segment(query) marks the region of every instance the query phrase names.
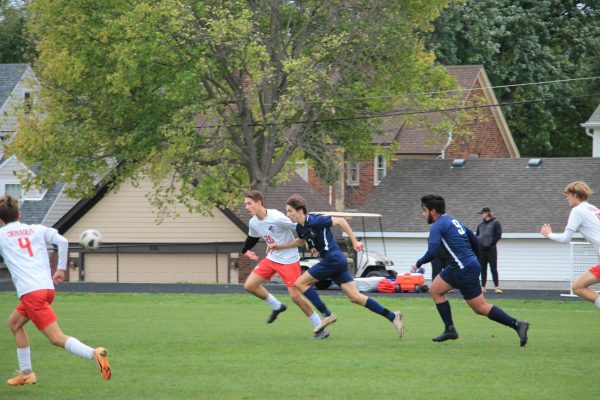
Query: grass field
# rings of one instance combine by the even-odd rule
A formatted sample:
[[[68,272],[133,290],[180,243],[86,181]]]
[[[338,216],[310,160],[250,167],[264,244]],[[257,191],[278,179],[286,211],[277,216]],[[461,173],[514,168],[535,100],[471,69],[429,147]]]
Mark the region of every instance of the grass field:
[[[398,339],[392,326],[385,319],[335,296],[324,298],[338,316],[338,322],[330,328],[331,337],[324,341],[312,341],[310,324],[297,307],[292,307],[271,326],[264,323],[269,311],[267,304],[247,295],[76,294],[59,293],[55,305],[63,331],[94,347],[103,346],[109,348],[113,377],[109,382],[102,381],[93,363],[51,346],[33,326],[28,327],[31,341],[33,365],[38,377],[38,385],[14,388],[0,383],[0,399],[255,399],[378,399],[391,398],[416,399],[596,399],[600,394],[600,383],[595,375],[600,365],[598,334],[600,330],[600,311],[585,302],[499,300],[495,302],[510,314],[531,321],[530,340],[527,347],[521,349],[514,331],[472,313],[463,301],[452,300],[453,312],[461,339],[439,344],[431,342],[431,337],[441,332],[442,325],[431,299],[378,298],[387,308],[403,310],[407,329],[403,340]],[[4,326],[0,333],[0,376],[4,382],[17,367],[15,344],[11,333]],[[0,292],[1,318],[7,318],[17,301],[14,293]]]

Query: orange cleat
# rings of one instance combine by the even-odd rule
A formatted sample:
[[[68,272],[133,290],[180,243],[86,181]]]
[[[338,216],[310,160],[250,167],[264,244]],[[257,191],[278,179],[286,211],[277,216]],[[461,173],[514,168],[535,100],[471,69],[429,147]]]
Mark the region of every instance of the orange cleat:
[[[104,348],[100,347],[95,349],[95,360],[100,369],[101,375],[104,380],[109,380],[111,377],[111,369],[108,360],[108,351]]]
[[[16,375],[12,378],[7,380],[7,384],[13,386],[19,386],[27,384],[31,385],[36,384],[37,380],[35,373],[31,372],[28,374],[24,374],[20,371],[18,371]]]

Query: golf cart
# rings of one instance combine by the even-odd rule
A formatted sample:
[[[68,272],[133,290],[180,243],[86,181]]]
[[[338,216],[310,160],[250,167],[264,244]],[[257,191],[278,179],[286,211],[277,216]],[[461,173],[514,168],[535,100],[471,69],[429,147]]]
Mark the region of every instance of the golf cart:
[[[383,232],[380,214],[366,213],[342,212],[317,212],[316,214],[326,215],[334,217],[353,218],[361,218],[363,225],[363,232],[365,231],[364,226],[364,218],[379,218],[379,224],[383,242],[384,254],[368,250],[368,245],[365,237],[363,242],[364,246],[364,251],[356,253],[356,259],[348,259],[349,267],[356,278],[375,277],[396,278],[398,272],[392,268],[394,265],[392,261],[386,258],[385,249],[385,242],[383,238]],[[312,255],[305,256],[303,252],[300,262],[302,273],[309,269],[314,265],[318,263],[319,258]],[[318,289],[326,289],[330,287],[332,283],[331,279],[319,282],[314,286]]]

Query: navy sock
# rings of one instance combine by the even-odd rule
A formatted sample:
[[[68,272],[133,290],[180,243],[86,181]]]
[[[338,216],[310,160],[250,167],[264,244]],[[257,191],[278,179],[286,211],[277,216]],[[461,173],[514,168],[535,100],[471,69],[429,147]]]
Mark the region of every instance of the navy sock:
[[[323,302],[313,287],[309,287],[303,294],[306,298],[308,298],[315,307],[321,312],[323,316],[330,316],[331,312]]]
[[[375,300],[369,297],[368,296],[365,306],[367,308],[373,312],[381,315],[387,318],[388,320],[393,321],[396,315],[386,308],[385,308],[379,303]]]
[[[446,300],[446,301],[442,303],[436,304],[436,307],[445,326],[445,330],[448,330],[451,326],[455,325],[453,323],[451,308],[449,303],[450,302]]]
[[[493,305],[490,311],[487,316],[490,319],[494,321],[514,329],[518,329],[518,321],[514,318],[505,313],[501,308],[494,306]]]

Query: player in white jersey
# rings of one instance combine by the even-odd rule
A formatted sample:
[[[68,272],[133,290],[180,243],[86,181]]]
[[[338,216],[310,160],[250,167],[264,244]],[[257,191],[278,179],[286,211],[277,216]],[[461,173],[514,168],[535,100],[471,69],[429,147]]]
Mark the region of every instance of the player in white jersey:
[[[103,379],[110,380],[111,373],[106,349],[101,347],[94,349],[63,333],[58,324],[56,315],[53,310],[51,304],[55,296],[54,283],[58,284],[64,280],[68,250],[68,241],[54,229],[39,225],[30,225],[19,222],[20,214],[18,200],[10,196],[1,196],[0,201],[0,222],[4,224],[0,229],[0,252],[10,273],[20,301],[8,320],[8,326],[16,339],[19,372],[6,382],[12,386],[37,383],[37,378],[32,368],[29,338],[23,326],[30,320],[55,346],[61,347],[74,354],[95,361],[99,368]],[[58,260],[56,272],[52,276],[46,243],[58,246]]]
[[[586,183],[579,181],[570,183],[566,186],[563,192],[565,194],[568,204],[572,208],[565,231],[561,234],[553,233],[550,225],[544,224],[539,232],[551,240],[563,243],[568,243],[577,230],[594,246],[600,258],[600,211],[597,207],[587,202],[592,193],[592,191]],[[582,298],[593,303],[600,309],[600,297],[597,292],[588,287],[594,284],[600,283],[600,264],[591,268],[583,274],[572,284],[572,291]]]
[[[244,284],[245,289],[259,298],[266,301],[272,308],[272,312],[266,322],[271,323],[275,321],[280,313],[286,311],[287,307],[274,296],[263,286],[263,282],[270,280],[276,272],[285,283],[290,297],[311,321],[313,327],[318,327],[322,320],[303,297],[301,293],[294,285],[295,281],[301,274],[299,261],[300,257],[297,248],[292,248],[270,252],[263,260],[262,259],[247,278]],[[262,237],[267,244],[284,243],[294,240],[293,233],[297,225],[291,222],[289,218],[276,209],[266,209],[263,205],[263,197],[261,191],[251,190],[245,194],[244,204],[246,209],[252,216],[249,223],[249,230],[247,239],[241,253],[252,260],[258,260],[258,256],[251,250]],[[330,334],[325,330],[320,330],[314,334],[314,339],[326,339]]]

